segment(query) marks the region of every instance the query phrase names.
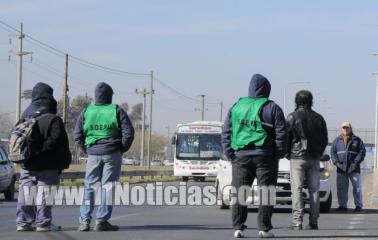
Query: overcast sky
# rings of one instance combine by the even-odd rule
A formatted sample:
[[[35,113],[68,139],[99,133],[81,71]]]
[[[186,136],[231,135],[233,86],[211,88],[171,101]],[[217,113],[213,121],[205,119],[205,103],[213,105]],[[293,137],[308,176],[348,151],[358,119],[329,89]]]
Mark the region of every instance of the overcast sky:
[[[286,99],[288,112],[293,110],[294,95],[297,90],[308,89],[314,93],[315,109],[325,117],[329,128],[338,127],[342,121],[349,120],[357,128],[374,128],[376,82],[371,73],[378,71],[378,57],[373,57],[371,53],[378,52],[378,2],[373,0],[357,1],[290,1],[254,1],[222,0],[174,1],[167,0],[145,1],[40,1],[2,1],[0,9],[0,19],[17,28],[22,21],[26,33],[63,51],[95,63],[132,72],[149,73],[152,69],[159,82],[155,82],[154,111],[153,130],[164,134],[168,125],[173,129],[177,123],[199,120],[201,115],[195,108],[200,108],[200,94],[206,94],[206,120],[220,120],[220,104],[209,104],[223,101],[226,110],[240,97],[246,95],[251,76],[255,73],[261,73],[271,80],[272,87],[271,99],[283,106],[285,85],[287,89]],[[72,61],[69,65],[70,97],[86,93],[93,97],[94,86],[101,80],[113,86],[115,92],[114,103],[128,102],[131,106],[142,101],[141,96],[133,93],[136,88],[149,88],[149,78],[114,74],[93,69]],[[61,98],[64,66],[64,58],[46,51],[29,41],[25,41],[24,51],[33,51],[33,63],[27,56],[25,60],[23,89],[29,89],[40,80],[54,86],[56,98]],[[9,46],[10,33],[0,27],[0,112],[15,112],[16,63],[7,61],[9,49],[17,49],[18,43],[15,37]],[[310,84],[291,84],[298,81]],[[182,96],[165,85],[177,90]]]

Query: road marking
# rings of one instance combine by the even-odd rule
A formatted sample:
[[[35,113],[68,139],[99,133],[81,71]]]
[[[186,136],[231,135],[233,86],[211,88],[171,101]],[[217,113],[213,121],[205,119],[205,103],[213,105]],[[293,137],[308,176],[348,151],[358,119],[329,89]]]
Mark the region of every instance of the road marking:
[[[361,221],[352,221],[348,223],[351,225],[363,224],[363,222]]]
[[[116,217],[112,217],[111,220],[117,220],[129,217],[131,216],[140,215],[140,213],[135,213],[133,214],[129,214],[121,215]]]

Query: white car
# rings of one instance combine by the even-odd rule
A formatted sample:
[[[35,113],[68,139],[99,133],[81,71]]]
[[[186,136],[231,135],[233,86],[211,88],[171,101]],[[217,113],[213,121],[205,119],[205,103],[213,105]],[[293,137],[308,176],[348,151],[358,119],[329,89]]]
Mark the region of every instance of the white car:
[[[15,183],[16,179],[14,167],[13,163],[8,159],[8,155],[6,151],[3,147],[0,147],[0,190],[4,195],[6,200],[12,200],[14,199],[15,187]]]
[[[229,186],[231,186],[232,176],[232,165],[230,161],[220,160],[218,167],[218,172],[216,181],[217,197],[220,202],[220,208],[225,209],[229,208],[230,202],[230,195]],[[291,201],[290,170],[290,161],[285,158],[279,160],[279,169],[276,190],[276,204],[281,205],[291,205]],[[330,178],[330,166],[329,162],[320,162],[320,187],[319,191],[320,201],[320,212],[324,213],[330,210],[332,203],[332,196]],[[253,200],[251,195],[247,200],[248,203],[255,203],[259,202],[258,195],[259,194],[253,194]],[[305,203],[309,203],[309,196],[307,188],[303,190]],[[252,190],[256,193],[257,185],[257,180],[255,179],[252,185]]]
[[[163,160],[163,165],[166,166],[174,166],[174,160]]]

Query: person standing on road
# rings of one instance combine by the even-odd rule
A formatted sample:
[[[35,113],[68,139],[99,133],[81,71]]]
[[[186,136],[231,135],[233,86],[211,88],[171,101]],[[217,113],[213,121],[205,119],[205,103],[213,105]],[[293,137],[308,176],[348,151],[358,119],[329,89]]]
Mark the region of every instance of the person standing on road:
[[[278,166],[278,160],[285,155],[286,141],[286,123],[282,109],[275,103],[268,99],[271,91],[271,85],[267,78],[259,74],[255,74],[250,81],[248,97],[244,97],[239,99],[230,110],[227,116],[223,127],[222,138],[222,142],[225,154],[232,162],[232,185],[237,191],[242,187],[251,187],[255,177],[259,187],[268,187],[275,186],[277,182]],[[260,237],[274,237],[272,231],[273,227],[271,221],[273,209],[272,205],[260,204],[258,212],[258,228]],[[245,236],[243,232],[247,227],[245,224],[248,213],[246,206],[237,201],[232,207],[232,216],[234,231],[234,238],[240,238]]]
[[[309,223],[305,229],[310,230],[318,230],[319,209],[320,205],[319,197],[320,177],[320,160],[328,143],[328,134],[325,120],[321,115],[312,110],[313,100],[312,92],[306,90],[298,91],[295,97],[296,108],[294,112],[290,113],[287,118],[288,132],[288,153],[286,157],[290,160],[290,171],[292,198],[292,224],[291,229],[296,230],[302,230],[302,226],[305,207],[303,196],[303,189],[305,185],[305,179],[308,187],[310,202],[310,210]]]
[[[339,206],[335,211],[347,211],[349,180],[351,181],[353,188],[353,194],[355,206],[355,211],[358,212],[362,211],[363,206],[361,181],[360,170],[360,163],[364,160],[366,152],[363,142],[360,138],[353,134],[352,127],[349,122],[344,122],[341,126],[342,133],[333,142],[331,150],[331,158],[333,163],[337,168],[337,193]]]
[[[28,140],[29,150],[34,153],[39,152],[35,156],[23,163],[19,181],[19,193],[18,197],[16,219],[17,231],[34,231],[33,223],[36,223],[36,231],[42,232],[53,231],[58,231],[62,227],[52,224],[52,206],[47,205],[43,200],[41,205],[27,205],[28,196],[24,189],[30,187],[54,186],[59,185],[61,170],[68,168],[72,159],[67,134],[62,119],[57,116],[57,103],[53,96],[53,89],[45,83],[39,82],[33,87],[31,104],[27,108],[22,114],[21,120],[29,118],[36,118],[36,132],[32,134]]]
[[[130,148],[134,138],[134,129],[126,112],[116,104],[112,104],[113,89],[108,84],[101,82],[96,86],[95,93],[95,103],[87,107],[80,115],[77,121],[74,131],[74,137],[75,141],[84,152],[88,154],[88,159],[86,165],[85,188],[84,201],[90,203],[80,206],[80,222],[79,231],[90,231],[91,215],[94,209],[94,190],[93,186],[97,183],[104,185],[118,181],[121,174],[122,154]],[[102,199],[96,215],[96,222],[95,231],[116,231],[120,228],[107,222],[111,217],[113,206],[107,204],[106,200]]]

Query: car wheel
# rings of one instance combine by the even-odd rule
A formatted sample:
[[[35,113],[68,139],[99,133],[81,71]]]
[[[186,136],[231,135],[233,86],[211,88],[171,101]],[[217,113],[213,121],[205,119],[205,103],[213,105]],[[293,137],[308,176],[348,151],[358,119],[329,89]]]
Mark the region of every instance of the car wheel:
[[[328,201],[322,202],[320,204],[320,212],[323,213],[328,213],[330,211],[332,204],[332,192],[330,192],[329,196],[327,200]]]
[[[5,200],[12,201],[10,200],[14,200],[15,188],[15,178],[14,176],[9,187],[3,192],[5,197]]]
[[[184,182],[188,182],[189,178],[190,177],[182,177],[182,181]]]
[[[199,177],[198,180],[199,178],[199,182],[204,182],[205,181],[205,177]]]
[[[216,193],[217,199],[219,202],[220,200],[219,209],[224,210],[229,209],[230,207],[230,206],[224,203],[223,199],[223,195],[221,190],[220,189],[219,183],[217,183]]]

